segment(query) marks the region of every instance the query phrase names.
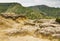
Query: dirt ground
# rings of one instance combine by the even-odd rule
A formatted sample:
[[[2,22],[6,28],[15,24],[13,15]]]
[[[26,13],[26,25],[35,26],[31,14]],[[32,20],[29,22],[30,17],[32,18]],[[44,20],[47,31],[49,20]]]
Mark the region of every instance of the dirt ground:
[[[59,33],[60,32],[60,28],[59,27],[60,27],[60,24],[55,24],[55,21],[54,21],[55,19],[40,19],[40,20],[21,19],[21,18],[18,18],[19,19],[13,20],[9,18],[9,19],[0,16],[0,41],[58,41],[57,39],[54,39],[54,40],[50,39],[51,36],[50,36],[52,34],[52,36],[54,36],[55,37],[54,34],[52,34],[52,33],[56,33],[54,32],[55,30],[55,28],[57,33]],[[46,32],[46,31],[48,31]],[[41,35],[41,34],[43,34]],[[57,27],[57,28],[56,28]],[[58,29],[59,29],[59,30]],[[58,30],[58,31],[57,30]],[[50,33],[51,32],[51,33]],[[58,35],[57,35],[58,36]],[[50,37],[49,37],[50,36]]]

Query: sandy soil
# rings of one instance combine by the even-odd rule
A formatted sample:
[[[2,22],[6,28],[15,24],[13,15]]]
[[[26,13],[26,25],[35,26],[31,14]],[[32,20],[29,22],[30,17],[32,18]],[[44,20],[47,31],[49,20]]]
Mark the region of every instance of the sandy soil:
[[[50,39],[53,36],[59,38],[59,37],[57,37],[58,36],[58,34],[56,35],[55,34],[60,32],[60,28],[59,27],[60,27],[60,24],[55,24],[55,21],[54,21],[55,19],[41,19],[37,21],[37,20],[30,20],[30,19],[16,19],[16,20],[12,20],[12,19],[6,19],[6,18],[0,16],[0,41],[58,41],[57,39],[53,40]],[[52,34],[53,33],[53,34]],[[42,34],[42,35],[41,34]],[[47,35],[47,36],[46,36]],[[51,35],[51,36],[50,35]],[[50,36],[50,37],[49,36]]]

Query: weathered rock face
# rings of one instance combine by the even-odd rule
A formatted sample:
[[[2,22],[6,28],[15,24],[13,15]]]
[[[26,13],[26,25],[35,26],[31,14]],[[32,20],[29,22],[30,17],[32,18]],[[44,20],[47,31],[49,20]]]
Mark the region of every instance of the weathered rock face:
[[[15,14],[0,14],[1,16],[6,18],[10,18],[14,20],[20,17],[21,18],[25,18],[25,19],[27,18],[23,15]]]
[[[36,41],[52,41],[53,40],[53,41],[57,41],[57,39],[60,39],[60,24],[57,24],[55,23],[55,19],[40,19],[40,20],[30,20],[30,19],[26,19],[26,17],[23,16],[19,16],[19,15],[0,15],[0,39],[1,41],[8,41],[9,40],[9,41],[13,41],[14,40],[14,41],[30,41],[31,40],[31,41],[35,41],[36,40]],[[16,18],[14,21],[13,19]],[[15,40],[15,39],[17,39]],[[31,39],[29,40],[29,39]],[[14,17],[14,18],[13,17]],[[16,17],[17,17],[17,18]],[[26,37],[27,36],[27,37]],[[32,37],[31,36],[32,36]],[[31,38],[30,37],[31,37]],[[44,37],[45,37],[45,38]],[[44,39],[43,39],[44,38]],[[24,40],[23,39],[24,39]],[[41,40],[42,39],[42,40]],[[50,40],[49,40],[50,39]]]

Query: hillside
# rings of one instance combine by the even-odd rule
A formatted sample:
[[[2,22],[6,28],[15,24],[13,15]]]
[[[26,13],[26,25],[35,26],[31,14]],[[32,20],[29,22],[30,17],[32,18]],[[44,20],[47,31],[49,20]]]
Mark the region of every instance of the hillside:
[[[9,5],[6,3],[7,4],[3,3],[5,4],[1,3],[0,4],[0,13],[3,12],[5,12],[8,8],[10,4]]]
[[[39,5],[35,6],[31,6],[31,8],[38,8],[40,12],[41,11],[42,12],[47,16],[55,17],[59,17],[60,15],[60,8],[51,7],[44,5]]]
[[[9,3],[7,4],[7,3],[6,4],[5,3],[2,3],[5,4],[5,6],[7,6],[7,8],[6,7],[3,7],[5,9],[5,11],[3,11],[3,12],[1,11],[1,13],[16,13],[16,14],[21,14],[21,15],[24,15],[27,16],[28,18],[30,18],[30,19],[35,19],[36,18],[36,19],[42,18],[43,16],[42,13],[38,9],[35,10],[35,9],[29,8],[29,7],[23,7],[23,6],[17,3],[13,3],[13,4],[12,3]],[[4,6],[4,5],[3,5]]]
[[[10,9],[10,5],[12,7],[16,4],[18,3],[0,3],[0,13],[5,12],[9,7]]]
[[[17,3],[7,3],[9,4],[5,3],[0,3],[0,13],[12,13],[24,15],[28,17],[30,19],[35,19],[48,18],[53,18],[60,17],[60,8],[49,7],[45,5],[40,5],[28,7],[23,7],[21,4]]]

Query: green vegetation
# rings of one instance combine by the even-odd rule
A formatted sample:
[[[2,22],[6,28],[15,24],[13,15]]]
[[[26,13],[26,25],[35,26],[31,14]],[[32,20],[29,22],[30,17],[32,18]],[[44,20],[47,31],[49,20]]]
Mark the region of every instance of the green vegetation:
[[[44,15],[48,16],[52,16],[55,17],[60,16],[60,8],[50,7],[49,7],[45,5],[37,5],[39,6],[34,6],[30,8],[38,8],[42,13],[43,11]]]
[[[56,18],[56,20],[55,21],[59,23],[60,23],[60,18]]]
[[[46,19],[53,18],[60,17],[60,8],[49,7],[44,5],[34,6],[28,7],[24,7],[21,5],[17,3],[0,3],[0,13],[6,13],[4,12],[8,13],[12,13],[24,15],[31,19],[35,19],[48,18]]]

